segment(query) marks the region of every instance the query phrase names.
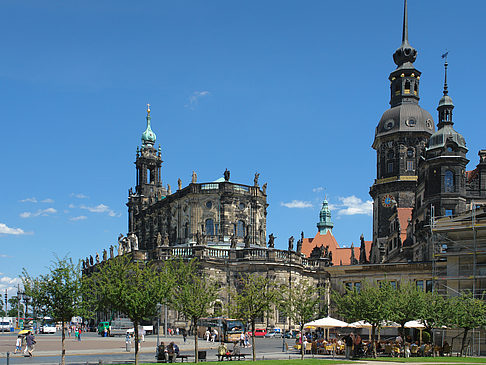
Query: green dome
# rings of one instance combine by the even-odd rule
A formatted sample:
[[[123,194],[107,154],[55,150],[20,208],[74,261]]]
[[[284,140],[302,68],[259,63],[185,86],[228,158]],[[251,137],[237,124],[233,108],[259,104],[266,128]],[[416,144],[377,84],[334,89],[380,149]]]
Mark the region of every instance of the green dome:
[[[151,129],[150,123],[151,119],[150,114],[148,114],[146,118],[147,120],[147,125],[146,129],[143,133],[141,138],[143,146],[144,145],[148,145],[153,146],[156,140],[156,136],[154,132]]]

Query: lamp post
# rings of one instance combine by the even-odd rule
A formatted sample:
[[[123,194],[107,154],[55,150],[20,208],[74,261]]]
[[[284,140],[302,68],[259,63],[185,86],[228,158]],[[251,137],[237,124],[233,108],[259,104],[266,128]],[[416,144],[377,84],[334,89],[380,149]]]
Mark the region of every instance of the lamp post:
[[[160,324],[161,310],[162,305],[159,302],[157,305],[157,343],[156,347],[158,347],[160,342],[159,339]]]

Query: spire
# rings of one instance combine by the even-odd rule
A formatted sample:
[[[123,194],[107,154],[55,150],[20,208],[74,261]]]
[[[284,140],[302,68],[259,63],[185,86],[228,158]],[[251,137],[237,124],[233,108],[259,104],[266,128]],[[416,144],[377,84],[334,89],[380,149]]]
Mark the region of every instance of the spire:
[[[154,144],[156,140],[156,136],[154,132],[151,129],[150,104],[147,104],[147,114],[146,118],[147,124],[146,130],[143,132],[141,140],[142,140],[142,148],[147,147],[153,147]]]
[[[326,198],[323,202],[322,207],[320,211],[320,220],[317,224],[317,228],[319,229],[319,233],[323,235],[327,233],[328,232],[332,233],[333,224],[331,220],[331,212],[329,208]]]
[[[447,61],[448,51],[441,56],[445,59],[444,64],[444,84],[443,95],[439,102],[438,108],[437,109],[439,113],[438,129],[440,129],[445,125],[453,125],[452,116],[452,112],[454,108],[454,104],[453,104],[452,99],[448,94],[447,73],[448,67],[448,63]]]
[[[404,12],[403,23],[402,40],[402,44],[407,43],[408,45],[408,17],[407,0],[405,0],[404,5]]]
[[[402,39],[402,43],[400,47],[395,52],[393,56],[394,62],[397,64],[398,68],[405,66],[409,66],[405,68],[413,67],[412,63],[416,60],[417,50],[410,45],[408,39],[408,11],[407,0],[404,0],[404,11],[403,22]]]

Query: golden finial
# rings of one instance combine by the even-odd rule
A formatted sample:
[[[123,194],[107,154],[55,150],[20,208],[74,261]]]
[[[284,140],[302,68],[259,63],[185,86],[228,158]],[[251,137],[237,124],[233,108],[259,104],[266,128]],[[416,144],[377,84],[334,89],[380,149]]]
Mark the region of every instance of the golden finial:
[[[147,112],[149,116],[150,114],[150,104],[147,104]]]

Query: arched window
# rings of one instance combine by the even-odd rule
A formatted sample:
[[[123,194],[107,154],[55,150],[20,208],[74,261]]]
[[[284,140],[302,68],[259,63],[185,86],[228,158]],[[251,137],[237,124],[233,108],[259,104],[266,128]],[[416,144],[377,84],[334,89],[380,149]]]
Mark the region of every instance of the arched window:
[[[394,154],[393,150],[389,150],[387,153],[387,173],[393,173],[394,167],[393,158],[394,160]]]
[[[454,192],[454,175],[452,171],[448,170],[445,172],[444,179],[444,191],[447,192]]]
[[[244,237],[245,235],[245,223],[243,221],[239,220],[237,223],[237,237]]]
[[[410,94],[410,81],[406,81],[405,84],[404,93],[406,94]]]
[[[209,236],[213,236],[214,234],[214,224],[213,219],[207,219],[205,222],[205,234]]]

